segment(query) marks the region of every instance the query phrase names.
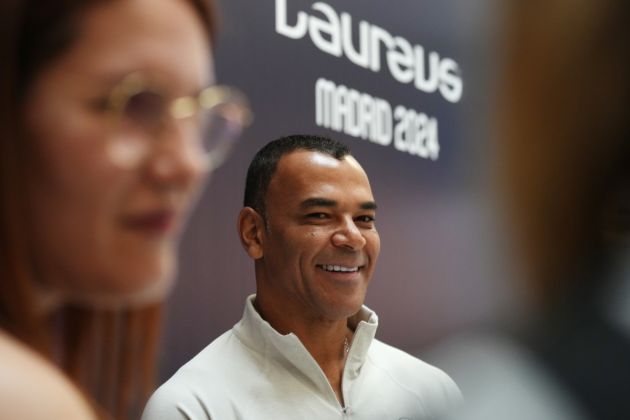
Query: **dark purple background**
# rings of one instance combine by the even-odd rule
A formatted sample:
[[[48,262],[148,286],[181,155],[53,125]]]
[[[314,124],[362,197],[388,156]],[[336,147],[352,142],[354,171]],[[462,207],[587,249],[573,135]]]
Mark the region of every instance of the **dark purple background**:
[[[221,0],[222,28],[216,55],[218,82],[236,85],[249,95],[256,116],[255,121],[224,166],[215,172],[191,220],[181,246],[181,264],[178,282],[168,304],[160,374],[161,381],[240,319],[246,295],[255,292],[253,266],[238,242],[235,223],[241,204],[247,166],[254,153],[268,141],[291,133],[323,133],[348,143],[369,176],[379,208],[377,222],[383,249],[365,302],[381,317],[377,338],[417,355],[448,332],[485,317],[495,309],[501,289],[498,275],[501,265],[491,245],[496,227],[488,203],[488,172],[485,168],[491,149],[487,136],[486,120],[496,53],[491,29],[495,23],[490,0],[399,0],[323,1],[338,11],[352,14],[354,27],[362,19],[457,61],[462,69],[465,95],[457,105],[446,102],[438,93],[426,94],[394,80],[385,68],[379,74],[356,66],[347,59],[330,56],[317,49],[308,37],[294,41],[275,32],[275,0]],[[314,83],[320,77],[348,85],[366,93],[387,99],[393,105],[402,104],[438,117],[441,151],[439,161],[423,159],[317,127],[315,121]],[[299,9],[315,15],[308,0],[289,0],[288,13],[292,20]]]

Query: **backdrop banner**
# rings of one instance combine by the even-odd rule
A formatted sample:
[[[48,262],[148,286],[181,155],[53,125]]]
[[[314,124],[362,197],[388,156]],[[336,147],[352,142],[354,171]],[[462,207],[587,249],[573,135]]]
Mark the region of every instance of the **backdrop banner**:
[[[381,255],[365,303],[379,314],[381,324],[377,338],[415,354],[453,329],[484,316],[497,289],[478,280],[495,276],[486,251],[489,238],[483,169],[488,142],[483,130],[494,58],[489,27],[493,24],[489,0],[312,1],[302,0],[224,0],[220,2],[221,27],[215,56],[218,82],[237,86],[249,96],[256,118],[226,164],[214,173],[182,240],[179,281],[168,304],[160,380],[168,378],[174,371],[241,318],[245,297],[255,290],[253,264],[241,248],[236,232],[236,218],[241,206],[247,167],[255,152],[269,141],[289,134],[306,133],[323,134],[347,143],[368,174],[379,209],[376,222],[382,241]]]

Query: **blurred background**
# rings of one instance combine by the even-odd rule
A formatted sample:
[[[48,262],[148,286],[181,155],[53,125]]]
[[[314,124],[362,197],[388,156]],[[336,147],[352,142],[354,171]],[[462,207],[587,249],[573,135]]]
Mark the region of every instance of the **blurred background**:
[[[235,220],[241,207],[246,169],[256,150],[269,141],[288,134],[313,133],[327,135],[347,143],[368,174],[379,209],[376,221],[383,242],[380,257],[365,303],[377,312],[380,322],[377,338],[420,357],[442,338],[470,325],[508,315],[517,316],[524,306],[512,284],[501,280],[516,275],[508,271],[510,254],[500,234],[502,219],[495,203],[491,164],[494,151],[488,119],[492,117],[495,80],[498,70],[498,38],[501,10],[492,0],[363,0],[359,2],[290,0],[219,0],[222,27],[216,55],[218,81],[240,87],[250,98],[256,118],[225,165],[215,172],[190,222],[182,243],[179,280],[168,302],[159,381],[163,382],[178,368],[241,318],[245,297],[255,291],[253,267],[236,237]],[[386,146],[321,126],[316,123],[316,82],[320,78],[388,102],[393,110],[400,105],[437,120],[438,159],[425,158],[397,150],[393,143]],[[380,68],[378,72],[353,63],[344,51],[339,57],[321,50],[316,43],[336,46],[333,32],[349,25],[355,51],[372,38],[360,34],[362,24],[371,36],[379,28],[424,53],[410,63],[398,63],[398,67],[429,79],[435,75],[434,58],[451,64],[449,75],[462,81],[462,95],[455,101],[447,100],[439,89],[433,92],[396,80],[388,65],[388,42],[379,42]],[[302,21],[312,29],[289,38],[289,27],[300,32]],[[391,52],[403,54],[402,46],[390,47]]]

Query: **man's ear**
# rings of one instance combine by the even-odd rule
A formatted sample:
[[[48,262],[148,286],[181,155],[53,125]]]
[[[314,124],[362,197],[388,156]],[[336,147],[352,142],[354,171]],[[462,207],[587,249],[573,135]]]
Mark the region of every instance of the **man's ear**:
[[[243,247],[250,257],[255,260],[259,259],[263,257],[263,250],[262,246],[263,242],[265,225],[263,218],[257,211],[250,207],[244,207],[239,214],[237,222],[237,228],[240,240]]]

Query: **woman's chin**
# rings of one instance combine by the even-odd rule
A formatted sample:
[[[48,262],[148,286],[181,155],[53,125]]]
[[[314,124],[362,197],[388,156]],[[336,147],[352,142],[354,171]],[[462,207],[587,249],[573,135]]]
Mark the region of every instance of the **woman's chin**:
[[[136,260],[131,264],[123,264],[109,265],[116,270],[108,270],[99,277],[99,281],[92,283],[90,288],[80,288],[74,287],[60,293],[63,303],[95,308],[100,310],[132,308],[150,305],[162,302],[167,297],[173,286],[176,273],[176,259],[172,256],[167,257],[161,256],[163,258]]]

